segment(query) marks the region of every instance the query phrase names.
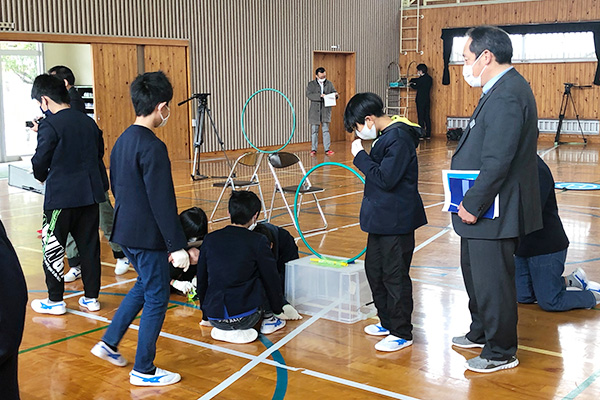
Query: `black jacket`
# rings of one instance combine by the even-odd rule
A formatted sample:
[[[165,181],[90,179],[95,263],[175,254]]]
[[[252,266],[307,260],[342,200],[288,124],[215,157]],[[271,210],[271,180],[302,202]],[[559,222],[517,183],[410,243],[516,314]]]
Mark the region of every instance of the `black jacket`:
[[[417,90],[415,101],[420,104],[425,104],[430,102],[430,93],[432,86],[432,79],[430,75],[424,74],[423,76],[416,78],[411,79],[410,82],[411,87]]]
[[[208,234],[205,238],[200,249],[200,255],[198,264],[197,291],[203,312],[208,318],[227,319],[243,314],[263,305],[265,301],[264,293],[275,315],[281,313],[285,300],[282,293],[275,259],[271,251],[268,240],[265,236],[242,227],[231,225]]]
[[[104,144],[101,132],[93,120],[81,112],[71,109],[64,109],[54,114],[48,116],[41,121],[38,130],[38,141],[35,154],[32,159],[33,172],[36,179],[46,184],[44,204],[44,209],[48,210],[79,207],[100,203],[106,201],[104,183],[106,179],[106,170],[103,162]]]
[[[110,241],[129,247],[154,250],[166,250],[171,252],[185,248],[187,242],[178,216],[170,163],[166,146],[150,129],[137,125],[132,125],[121,134],[116,142],[111,153],[110,175],[111,179],[111,189],[115,197],[114,222]]]
[[[360,225],[362,230],[369,233],[384,235],[396,235],[409,233],[427,223],[426,216],[421,198],[418,191],[418,162],[416,152],[416,147],[419,142],[419,131],[413,127],[400,122],[395,122],[384,129],[373,143],[370,155],[361,150],[354,159],[354,164],[365,176],[365,186],[360,215]]]

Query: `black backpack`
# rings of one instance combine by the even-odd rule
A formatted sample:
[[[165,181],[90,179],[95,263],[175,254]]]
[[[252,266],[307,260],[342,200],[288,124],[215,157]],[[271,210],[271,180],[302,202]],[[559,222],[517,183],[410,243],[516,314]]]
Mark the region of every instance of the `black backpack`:
[[[453,128],[448,130],[446,134],[448,142],[449,141],[457,141],[461,138],[463,133],[463,129],[459,127],[460,128]]]

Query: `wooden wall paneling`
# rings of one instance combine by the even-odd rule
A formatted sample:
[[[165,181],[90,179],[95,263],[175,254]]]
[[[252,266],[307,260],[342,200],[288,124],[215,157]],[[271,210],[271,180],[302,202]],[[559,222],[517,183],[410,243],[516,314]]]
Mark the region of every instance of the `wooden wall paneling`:
[[[445,134],[447,116],[470,116],[476,105],[480,93],[478,89],[469,88],[462,78],[462,65],[450,65],[450,85],[446,86],[441,84],[443,68],[441,28],[464,27],[483,24],[507,25],[514,24],[564,22],[587,20],[600,20],[599,0],[545,0],[538,1],[483,5],[425,8],[420,9],[425,18],[421,21],[420,42],[424,55],[414,53],[399,57],[401,67],[413,60],[427,64],[434,80],[432,92],[432,123],[435,135]],[[560,104],[565,82],[572,82],[580,84],[592,84],[597,62],[570,63],[544,63],[514,64],[515,68],[529,81],[536,96],[539,118],[558,118]],[[589,89],[575,89],[573,95],[581,119],[599,119],[597,106],[600,95],[600,87],[596,86]]]
[[[188,159],[190,155],[190,104],[177,106],[177,103],[189,98],[189,82],[187,52],[185,47],[163,46],[152,46],[144,46],[145,71],[149,72],[161,70],[166,74],[171,82],[174,92],[173,99],[169,105],[171,112],[169,120],[166,126],[156,130],[156,134],[167,146],[171,160],[177,160]],[[205,123],[205,132],[211,130],[210,123],[207,116]]]
[[[130,84],[137,74],[137,50],[135,45],[109,44],[91,44],[94,82],[94,93],[95,115],[99,127],[103,130],[105,146],[105,165],[109,166],[110,152],[119,135],[135,120],[135,115],[131,101],[129,91]]]

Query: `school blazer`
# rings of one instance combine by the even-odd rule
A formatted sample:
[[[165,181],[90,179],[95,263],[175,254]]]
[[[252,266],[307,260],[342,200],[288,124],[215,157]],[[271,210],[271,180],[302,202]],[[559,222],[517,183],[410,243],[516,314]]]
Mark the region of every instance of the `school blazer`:
[[[427,222],[426,216],[418,189],[418,162],[415,148],[419,141],[417,130],[404,123],[396,122],[389,126],[381,132],[381,136],[374,142],[370,154],[365,151],[360,151],[354,159],[353,163],[365,176],[364,193],[360,213],[360,225],[362,230],[369,233],[384,235],[393,235],[406,234],[412,232]]]
[[[535,99],[528,83],[515,69],[511,69],[495,83],[488,93],[482,96],[452,157],[451,168],[458,170],[480,170],[480,174],[471,188],[464,194],[463,205],[466,210],[480,219],[473,225],[464,224],[456,213],[452,215],[453,226],[457,234],[464,238],[489,239],[515,238],[542,228],[542,219],[536,156],[537,130],[537,111]],[[495,219],[479,218],[489,207],[498,193],[500,198],[499,217]]]
[[[170,164],[166,146],[150,129],[137,125],[132,125],[123,132],[116,142],[111,153],[110,166],[111,189],[115,197],[114,221],[111,241],[127,247],[155,250],[165,250],[172,252],[184,248],[187,243],[178,215]]]
[[[49,210],[80,207],[106,201],[105,194],[106,170],[103,162],[104,144],[101,132],[94,121],[86,115],[73,109],[63,109],[55,114],[49,115],[41,121],[38,130],[38,139],[36,151],[31,161],[35,178],[41,182],[45,182],[44,210]]]

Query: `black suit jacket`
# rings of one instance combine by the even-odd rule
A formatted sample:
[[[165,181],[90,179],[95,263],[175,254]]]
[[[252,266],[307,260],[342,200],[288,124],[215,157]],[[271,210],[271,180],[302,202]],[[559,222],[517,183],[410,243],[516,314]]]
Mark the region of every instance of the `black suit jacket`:
[[[170,164],[166,146],[150,129],[137,125],[132,125],[123,132],[116,142],[111,153],[110,175],[111,179],[111,189],[115,197],[114,224],[110,241],[129,247],[154,250],[165,250],[172,252],[186,247],[187,243],[178,215]]]
[[[16,357],[22,338],[28,297],[25,279],[16,253],[12,245],[7,236],[6,231],[0,220],[0,274],[2,277],[0,280],[0,365],[12,357]]]
[[[274,313],[278,314],[282,312],[282,307],[286,303],[283,296],[275,259],[266,236],[249,230],[243,227],[231,225],[208,234],[205,238],[200,249],[200,255],[198,263],[197,291],[203,312],[208,318],[227,319],[245,313],[263,305],[265,301],[264,293]]]
[[[71,108],[81,112],[85,114],[85,104],[82,98],[75,87],[73,85],[68,91],[70,99],[70,104]]]
[[[537,133],[537,111],[535,99],[528,83],[515,69],[511,69],[495,83],[493,87],[481,98],[459,143],[452,158],[451,168],[458,170],[480,170],[480,174],[463,199],[463,205],[466,210],[479,218],[475,224],[469,225],[463,223],[456,213],[452,215],[453,226],[457,234],[464,238],[485,239],[515,238],[542,228],[542,222],[536,154]],[[480,218],[490,206],[498,193],[500,198],[499,217],[495,219]]]
[[[378,138],[373,144],[370,154],[365,151],[360,151],[354,159],[354,164],[365,176],[365,185],[360,214],[360,225],[362,230],[369,233],[384,235],[396,235],[410,233],[427,222],[422,200],[418,191],[418,162],[416,152],[416,147],[419,141],[419,133],[415,128],[400,122],[395,122],[383,130]]]
[[[422,76],[417,78],[411,78],[410,83],[412,88],[416,89],[417,93],[415,99],[416,103],[425,105],[430,102],[430,92],[433,84],[431,75],[426,74]]]
[[[106,201],[104,182],[106,171],[102,158],[104,154],[104,144],[101,132],[94,121],[86,115],[73,109],[64,109],[54,114],[48,116],[41,121],[38,130],[38,141],[35,154],[32,159],[34,177],[41,182],[46,182],[44,209],[49,210],[86,206]]]

